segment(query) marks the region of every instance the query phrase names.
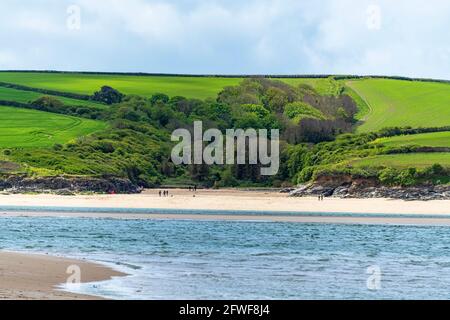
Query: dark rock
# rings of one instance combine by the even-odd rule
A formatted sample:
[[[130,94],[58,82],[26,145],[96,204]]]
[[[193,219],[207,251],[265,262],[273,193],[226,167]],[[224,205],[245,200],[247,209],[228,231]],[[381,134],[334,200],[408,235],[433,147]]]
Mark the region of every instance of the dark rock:
[[[115,177],[95,178],[97,177],[70,177],[64,176],[42,177],[35,178],[31,177],[16,175],[0,176],[0,190],[13,193],[35,192],[42,193],[48,193],[71,194],[83,192],[108,193],[139,193],[143,190],[138,186],[134,184],[129,180]]]
[[[285,188],[281,190],[280,189],[279,193],[289,193],[295,190],[295,188]]]
[[[365,181],[362,179],[354,180],[349,186],[348,182],[337,181],[333,186],[332,180],[327,180],[325,185],[322,185],[318,182],[300,186],[296,189],[290,192],[290,196],[296,197],[311,196],[317,196],[322,195],[343,198],[384,198],[410,200],[420,200],[424,201],[437,200],[450,200],[450,186],[443,185],[435,186],[429,185],[410,187],[389,187],[378,185],[372,180]]]

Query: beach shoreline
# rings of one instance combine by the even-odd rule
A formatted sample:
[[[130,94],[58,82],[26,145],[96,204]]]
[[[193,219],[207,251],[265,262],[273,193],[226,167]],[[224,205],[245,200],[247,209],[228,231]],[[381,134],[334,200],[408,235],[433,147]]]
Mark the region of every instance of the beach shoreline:
[[[81,283],[86,283],[110,280],[114,277],[126,276],[126,274],[116,271],[106,266],[93,262],[53,256],[44,254],[24,253],[5,251],[0,251],[0,269],[1,273],[0,284],[0,300],[101,300],[101,297],[72,293],[60,288],[74,272],[75,268],[80,271],[80,279]]]
[[[48,194],[32,195],[20,194],[0,195],[0,217],[58,217],[91,218],[142,219],[169,220],[200,220],[293,222],[302,223],[382,224],[450,225],[450,200],[421,201],[412,201],[381,199],[350,199],[326,198],[322,201],[312,197],[306,198],[290,197],[286,194],[269,191],[246,191],[229,189],[219,190],[199,190],[195,192],[182,189],[170,189],[168,197],[160,197],[158,189],[149,189],[140,194],[92,195],[65,196]]]
[[[0,208],[5,207],[41,207],[88,208],[141,209],[198,210],[243,211],[260,212],[323,213],[398,214],[443,215],[450,215],[450,200],[416,201],[395,200],[378,198],[354,199],[326,198],[322,201],[318,201],[317,197],[290,197],[286,194],[270,191],[247,191],[230,189],[189,191],[184,189],[170,189],[168,198],[159,196],[159,189],[148,189],[140,194],[102,194],[69,196],[49,194],[0,194]]]

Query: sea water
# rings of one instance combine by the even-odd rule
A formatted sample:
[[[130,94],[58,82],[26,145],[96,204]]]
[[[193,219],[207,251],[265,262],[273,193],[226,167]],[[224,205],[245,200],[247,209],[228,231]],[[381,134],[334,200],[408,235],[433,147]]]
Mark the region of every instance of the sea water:
[[[109,265],[131,275],[97,283],[83,284],[78,287],[62,286],[65,290],[117,299],[450,299],[450,228],[442,226],[412,226],[317,224],[235,221],[145,220],[98,218],[70,218],[2,217],[0,221],[0,249],[53,254],[66,257],[83,258]],[[376,288],[370,285],[373,274],[370,270],[379,270]]]

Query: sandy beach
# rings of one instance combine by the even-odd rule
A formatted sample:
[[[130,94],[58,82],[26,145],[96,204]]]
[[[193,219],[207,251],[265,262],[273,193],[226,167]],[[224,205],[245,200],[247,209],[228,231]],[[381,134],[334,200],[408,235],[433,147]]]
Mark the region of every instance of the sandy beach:
[[[217,210],[248,211],[296,212],[313,213],[362,213],[369,214],[373,213],[382,214],[430,214],[434,215],[445,214],[450,214],[450,201],[446,200],[430,201],[410,201],[383,199],[349,199],[327,198],[320,202],[315,198],[301,198],[289,197],[285,194],[269,191],[218,190],[200,190],[195,193],[187,190],[177,189],[171,189],[168,197],[160,197],[157,190],[151,189],[140,194],[122,195],[87,195],[65,196],[48,194],[34,195],[15,194],[7,195],[0,195],[0,206],[27,206],[50,207],[118,208],[145,208],[168,209]]]
[[[25,195],[21,194],[7,195],[0,195],[0,206],[9,206],[8,210],[0,210],[0,217],[23,216],[99,217],[138,219],[175,219],[210,220],[240,220],[315,223],[399,224],[429,224],[450,225],[450,201],[410,201],[383,199],[349,199],[327,198],[319,202],[317,198],[292,198],[284,194],[273,191],[248,191],[227,189],[223,190],[199,190],[195,192],[181,189],[171,189],[168,197],[159,197],[159,190],[145,190],[142,194],[122,195],[89,195],[63,196],[47,194],[37,195]],[[13,207],[25,207],[41,207],[96,208],[103,208],[104,212],[44,210],[32,211],[15,211]],[[108,212],[107,208],[121,209],[153,209],[150,213],[138,213]],[[203,212],[200,216],[196,210],[232,210],[234,214],[222,214]],[[193,210],[193,213],[159,212],[155,209],[170,210]],[[363,214],[366,216],[336,216],[332,214]],[[275,214],[256,215],[262,211],[269,211]],[[389,216],[380,216],[381,213]],[[298,213],[293,215],[288,213]]]
[[[97,297],[69,293],[59,290],[57,286],[66,282],[68,278],[71,274],[66,272],[70,266],[76,266],[80,267],[81,283],[108,280],[116,276],[124,276],[124,274],[98,264],[77,260],[41,255],[4,252],[0,252],[0,299],[27,300],[64,300],[69,299],[84,300],[101,299]]]

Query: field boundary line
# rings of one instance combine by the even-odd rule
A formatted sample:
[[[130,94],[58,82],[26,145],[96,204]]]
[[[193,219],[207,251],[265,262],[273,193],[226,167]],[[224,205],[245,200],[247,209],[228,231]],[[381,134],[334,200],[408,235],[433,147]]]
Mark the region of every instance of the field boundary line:
[[[362,120],[363,121],[367,121],[367,119],[373,112],[373,108],[372,106],[364,96],[354,87],[350,84],[353,81],[348,81],[344,83],[349,86],[352,90],[354,90],[357,95],[365,102],[368,107],[369,111],[364,117]]]

